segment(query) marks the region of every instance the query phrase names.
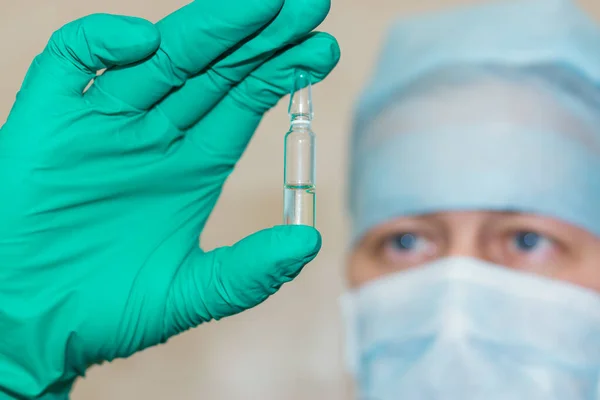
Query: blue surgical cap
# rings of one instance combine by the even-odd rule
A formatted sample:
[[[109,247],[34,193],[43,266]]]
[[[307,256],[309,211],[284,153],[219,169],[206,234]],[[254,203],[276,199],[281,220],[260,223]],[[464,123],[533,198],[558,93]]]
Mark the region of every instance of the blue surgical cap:
[[[600,41],[600,28],[569,0],[526,0],[486,4],[421,15],[399,21],[390,31],[373,76],[357,104],[351,143],[349,191],[349,206],[353,222],[352,238],[354,243],[376,225],[400,216],[457,210],[480,210],[528,212],[560,219],[600,236]]]

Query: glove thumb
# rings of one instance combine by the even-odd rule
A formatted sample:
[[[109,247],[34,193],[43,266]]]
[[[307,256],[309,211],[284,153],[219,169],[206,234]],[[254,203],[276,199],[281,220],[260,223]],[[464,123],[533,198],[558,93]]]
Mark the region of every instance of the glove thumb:
[[[283,284],[294,279],[306,264],[316,257],[321,246],[321,237],[318,231],[309,226],[277,226],[256,233],[229,247],[224,247],[205,253],[199,249],[191,255],[177,274],[170,292],[167,314],[166,332],[169,337],[208,321],[233,315],[260,304],[279,289]]]

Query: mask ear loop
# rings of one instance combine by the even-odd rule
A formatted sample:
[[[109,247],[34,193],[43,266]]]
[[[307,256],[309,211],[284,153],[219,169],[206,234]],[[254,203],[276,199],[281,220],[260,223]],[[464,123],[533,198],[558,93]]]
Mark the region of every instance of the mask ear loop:
[[[344,324],[345,360],[346,368],[347,372],[353,376],[356,377],[358,373],[359,357],[360,352],[359,351],[357,318],[356,304],[352,293],[346,293],[339,300],[339,306],[343,318]]]

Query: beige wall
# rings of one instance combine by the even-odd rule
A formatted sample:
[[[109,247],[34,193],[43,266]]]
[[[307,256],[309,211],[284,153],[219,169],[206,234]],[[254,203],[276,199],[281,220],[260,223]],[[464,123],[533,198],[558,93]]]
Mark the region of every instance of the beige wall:
[[[345,150],[352,100],[357,94],[371,67],[383,31],[394,16],[416,10],[433,9],[445,4],[470,3],[465,0],[333,0],[331,15],[321,29],[333,33],[341,42],[342,58],[340,65],[327,81],[314,88],[316,122],[320,157],[318,161],[318,223],[324,237],[323,251],[299,278],[261,306],[244,314],[188,332],[160,347],[148,350],[134,357],[90,370],[88,377],[77,384],[73,398],[91,400],[150,399],[289,400],[312,399],[334,400],[350,398],[351,387],[343,372],[340,321],[338,317],[337,298],[343,288],[344,249],[347,225],[343,213]],[[179,0],[0,0],[0,121],[4,121],[30,61],[43,47],[51,32],[70,20],[90,13],[101,12],[142,16],[154,22],[187,2]],[[229,244],[258,229],[280,223],[282,143],[287,121],[285,100],[266,117],[254,141],[227,186],[205,234],[205,244],[209,247]],[[600,4],[595,0],[587,0],[584,5],[600,16]]]

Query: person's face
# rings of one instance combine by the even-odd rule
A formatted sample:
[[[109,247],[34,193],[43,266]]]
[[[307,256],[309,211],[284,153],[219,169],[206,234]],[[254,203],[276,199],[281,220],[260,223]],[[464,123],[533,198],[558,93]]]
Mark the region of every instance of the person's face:
[[[369,232],[350,254],[348,275],[351,286],[355,287],[387,274],[421,265],[439,258],[451,256],[466,256],[475,257],[489,262],[570,282],[600,292],[600,238],[566,223],[549,218],[527,214],[491,212],[445,212],[434,214],[399,218],[379,226]]]

